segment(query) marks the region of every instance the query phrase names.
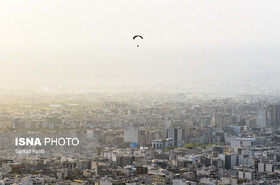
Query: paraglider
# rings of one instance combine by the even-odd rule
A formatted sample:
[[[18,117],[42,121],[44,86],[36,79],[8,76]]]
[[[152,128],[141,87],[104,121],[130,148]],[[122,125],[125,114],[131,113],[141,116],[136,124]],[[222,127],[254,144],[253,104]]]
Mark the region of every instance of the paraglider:
[[[135,35],[133,38],[133,40],[142,39],[144,38],[140,35]],[[137,47],[139,47],[139,44],[137,44]]]

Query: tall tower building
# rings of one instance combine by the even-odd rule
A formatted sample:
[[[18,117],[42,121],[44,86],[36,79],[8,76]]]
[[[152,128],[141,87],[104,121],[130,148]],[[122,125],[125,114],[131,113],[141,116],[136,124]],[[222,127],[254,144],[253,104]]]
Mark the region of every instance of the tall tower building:
[[[260,127],[266,127],[266,112],[264,108],[262,107],[257,111],[256,120],[256,125]]]
[[[172,138],[173,142],[173,146],[175,146],[175,147],[183,145],[185,140],[185,129],[180,127],[176,128],[170,127],[167,130],[166,134],[166,138]]]
[[[280,105],[269,105],[266,110],[266,121],[268,125],[272,127],[277,128],[280,126]]]

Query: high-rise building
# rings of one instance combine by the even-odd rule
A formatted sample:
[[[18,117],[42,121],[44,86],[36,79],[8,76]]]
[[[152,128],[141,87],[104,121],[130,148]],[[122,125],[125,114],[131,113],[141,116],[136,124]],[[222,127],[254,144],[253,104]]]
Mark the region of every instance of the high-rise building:
[[[257,112],[256,119],[256,125],[260,127],[266,127],[266,112],[264,108],[260,108]]]
[[[177,128],[174,128],[170,127],[167,129],[166,138],[172,138],[173,140],[173,146],[177,147],[178,141],[178,133]]]
[[[171,117],[170,119],[169,117],[165,119],[165,129],[169,129],[167,128],[172,127],[172,122]]]
[[[266,121],[269,126],[277,128],[280,126],[280,105],[269,105],[266,110]]]
[[[150,139],[149,130],[142,128],[136,129],[132,128],[134,129],[130,129],[124,130],[124,142],[133,143],[137,143],[139,147],[140,146],[146,146],[151,143]]]
[[[233,169],[233,167],[237,164],[236,161],[237,163],[237,158],[236,154],[218,154],[218,158],[220,158],[223,162],[223,168],[226,169]]]
[[[173,144],[175,147],[183,145],[185,140],[185,129],[183,128],[178,127],[178,128],[169,127],[167,130],[166,134],[166,138],[172,138],[173,140]]]
[[[128,130],[124,130],[124,142],[138,143],[138,130],[136,129],[126,129]]]
[[[231,114],[227,113],[225,113],[215,112],[214,115],[213,119],[212,122],[213,120],[213,125],[216,126],[222,126],[231,125],[233,122],[233,116]]]
[[[149,134],[149,130],[145,129],[139,129],[138,132],[138,142],[139,146],[147,146],[150,142],[149,138],[150,138]]]

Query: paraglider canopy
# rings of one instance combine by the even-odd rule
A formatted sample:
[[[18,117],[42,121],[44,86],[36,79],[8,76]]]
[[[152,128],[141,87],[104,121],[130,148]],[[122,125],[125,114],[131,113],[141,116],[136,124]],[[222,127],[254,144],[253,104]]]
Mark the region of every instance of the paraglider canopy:
[[[134,41],[137,37],[140,37],[142,39],[144,38],[140,35],[135,35],[133,38]]]
[[[133,38],[134,41],[136,38],[141,38],[142,39],[144,38],[140,35],[135,35]],[[137,44],[137,47],[139,47],[139,44]]]

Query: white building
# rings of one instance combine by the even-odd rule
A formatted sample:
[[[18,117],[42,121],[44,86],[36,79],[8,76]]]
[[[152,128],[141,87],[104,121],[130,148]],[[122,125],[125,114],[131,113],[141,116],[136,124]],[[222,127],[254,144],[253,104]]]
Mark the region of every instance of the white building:
[[[266,127],[266,113],[265,109],[261,108],[260,108],[257,113],[256,118],[256,125],[260,127]]]
[[[138,130],[136,129],[126,129],[128,130],[124,130],[124,142],[138,143]]]

